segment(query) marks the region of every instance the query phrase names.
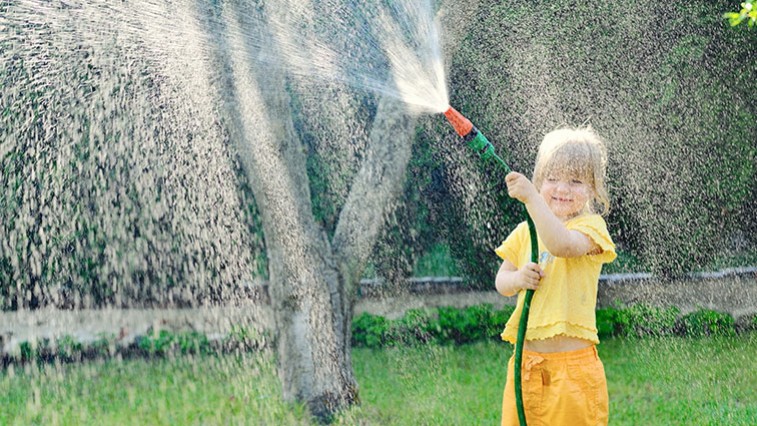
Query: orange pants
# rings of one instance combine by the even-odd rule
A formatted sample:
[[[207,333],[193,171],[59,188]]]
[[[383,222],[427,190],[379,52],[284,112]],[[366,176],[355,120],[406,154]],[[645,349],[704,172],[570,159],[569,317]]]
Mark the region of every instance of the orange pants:
[[[609,399],[604,368],[594,345],[587,348],[574,351],[554,353],[541,353],[523,350],[522,381],[523,403],[528,426],[554,426],[607,425],[609,416]],[[503,400],[502,426],[519,426],[514,389],[514,356],[509,360]]]

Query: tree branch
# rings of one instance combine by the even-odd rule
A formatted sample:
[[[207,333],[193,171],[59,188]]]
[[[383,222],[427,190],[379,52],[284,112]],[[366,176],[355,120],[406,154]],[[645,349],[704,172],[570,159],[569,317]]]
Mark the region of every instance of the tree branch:
[[[407,113],[402,103],[384,96],[380,101],[370,134],[366,155],[360,170],[355,178],[346,202],[340,214],[332,244],[335,254],[341,265],[348,267],[349,286],[354,285],[363,269],[386,218],[391,211],[393,203],[404,182],[406,167],[410,158],[416,120]],[[345,295],[353,295],[353,288],[345,288]]]

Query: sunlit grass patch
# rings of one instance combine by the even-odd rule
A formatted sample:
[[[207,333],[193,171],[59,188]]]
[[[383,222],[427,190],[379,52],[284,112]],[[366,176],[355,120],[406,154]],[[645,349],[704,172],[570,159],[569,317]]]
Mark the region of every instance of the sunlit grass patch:
[[[281,402],[281,389],[270,354],[257,353],[226,357],[203,356],[184,356],[173,359],[133,360],[124,361],[112,360],[81,364],[37,366],[31,363],[22,369],[10,369],[0,375],[0,424],[99,424],[123,425],[128,424],[173,425],[184,424],[290,424],[307,423],[304,408]]]
[[[219,356],[179,356],[175,358],[95,361],[79,364],[12,367],[0,373],[0,424],[86,424],[109,425],[150,424],[258,424],[273,425],[312,424],[303,407],[283,402],[273,357],[269,351]],[[603,340],[599,348],[607,373],[610,396],[612,425],[757,425],[757,363],[757,333],[731,337],[684,338],[676,337],[634,339],[612,338]],[[498,424],[500,416],[501,395],[505,381],[506,364],[513,347],[497,340],[467,345],[430,345],[398,346],[380,349],[357,348],[352,352],[363,404],[340,415],[335,423],[343,425],[479,425]]]
[[[606,369],[611,407],[610,425],[757,425],[757,361],[753,356],[757,351],[757,335],[753,333],[737,337],[695,338],[668,337],[663,339],[607,339],[598,347]],[[361,349],[355,351],[356,370],[362,385],[363,406],[360,413],[371,420],[368,424],[497,424],[500,417],[502,391],[505,381],[506,363],[513,350],[510,345],[498,342],[485,342],[463,346],[428,346],[411,348]]]
[[[757,336],[753,333],[734,338],[724,337],[698,339],[671,337],[663,339],[626,340],[615,339],[608,342],[600,353],[605,362],[611,401],[611,418],[615,424],[669,424],[692,425],[753,425],[757,423],[757,364],[754,355],[757,351]]]
[[[371,424],[421,424],[425,425],[444,424],[496,424],[500,419],[501,394],[506,378],[506,371],[504,367],[511,352],[508,345],[489,342],[462,346],[445,346],[399,347],[381,350],[369,349],[354,350],[356,374],[360,380],[363,404],[362,411],[365,416],[377,422]]]

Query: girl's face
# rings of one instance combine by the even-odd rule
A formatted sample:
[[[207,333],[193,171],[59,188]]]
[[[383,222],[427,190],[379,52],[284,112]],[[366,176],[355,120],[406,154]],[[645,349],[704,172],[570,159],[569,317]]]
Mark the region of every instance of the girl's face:
[[[561,174],[553,173],[547,175],[541,185],[540,194],[544,199],[552,212],[564,222],[585,212],[588,201],[593,197],[593,190],[586,178],[572,174]]]

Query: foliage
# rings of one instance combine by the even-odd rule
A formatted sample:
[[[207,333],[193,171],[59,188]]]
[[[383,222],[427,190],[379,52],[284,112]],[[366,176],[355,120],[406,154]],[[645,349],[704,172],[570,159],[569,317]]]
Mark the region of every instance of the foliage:
[[[735,243],[745,245],[754,238],[757,225],[752,210],[755,200],[755,123],[757,111],[747,95],[755,92],[757,70],[751,61],[733,60],[753,44],[754,34],[718,26],[719,5],[707,1],[625,3],[626,11],[619,16],[611,5],[588,1],[572,2],[569,9],[554,1],[543,12],[552,25],[550,32],[543,32],[530,2],[484,2],[473,20],[480,23],[461,42],[451,70],[452,105],[459,106],[513,163],[514,169],[529,172],[536,145],[546,131],[562,125],[577,125],[588,121],[608,141],[610,194],[613,208],[608,219],[609,229],[619,247],[641,261],[639,268],[665,276],[680,276],[691,270],[708,267],[712,256]],[[488,255],[513,226],[485,218],[469,226],[458,211],[453,211],[456,221],[455,241],[450,241],[457,256],[468,247]],[[486,262],[474,257],[461,257],[462,264],[487,268]],[[464,234],[467,226],[480,227],[477,239]],[[486,188],[485,195],[494,200],[497,193]],[[485,232],[486,226],[496,229],[498,237]],[[542,77],[534,81],[534,71]],[[489,182],[474,182],[481,187]]]
[[[752,60],[735,60],[754,43],[755,31],[732,31],[718,21],[723,5],[706,1],[629,3],[623,15],[612,6],[587,1],[550,3],[536,12],[531,1],[498,2],[489,0],[470,12],[473,24],[450,55],[451,102],[481,129],[515,170],[531,170],[536,146],[544,131],[565,123],[576,124],[587,120],[611,142],[609,168],[613,209],[607,224],[623,256],[607,270],[634,268],[672,277],[710,266],[718,254],[748,251],[757,245],[757,171],[754,167],[757,111],[753,102],[757,73]],[[135,75],[118,75],[118,88],[107,79],[119,71],[97,63],[92,46],[83,45],[74,52],[60,52],[72,75],[61,76],[82,94],[80,98],[46,80],[55,70],[34,68],[53,62],[25,49],[4,57],[0,82],[7,105],[0,112],[6,134],[15,136],[0,156],[0,238],[5,242],[0,254],[0,309],[34,308],[48,304],[76,305],[185,304],[228,298],[236,284],[267,273],[260,216],[239,168],[228,174],[238,180],[238,200],[216,207],[220,197],[197,206],[197,193],[216,193],[184,185],[206,160],[196,153],[185,175],[165,166],[210,130],[186,129],[177,105],[165,105],[153,94],[170,90],[156,70],[135,59]],[[376,274],[397,282],[411,273],[425,253],[446,247],[456,268],[474,288],[490,287],[498,261],[491,251],[523,217],[521,207],[506,196],[500,172],[468,151],[438,116],[421,117],[402,198],[374,248]],[[364,146],[333,149],[308,108],[323,108],[317,95],[332,96],[332,90],[316,85],[291,94],[297,130],[308,151],[307,164],[314,216],[332,234]],[[376,108],[365,99],[347,107],[355,112],[344,135],[331,136],[358,145]],[[754,0],[746,0],[740,11],[726,14],[731,24],[754,25]],[[211,156],[234,164],[233,153],[215,146]],[[152,135],[173,135],[187,143],[174,146]],[[133,127],[120,128],[120,117],[133,117]],[[539,23],[546,16],[554,29],[545,33]],[[93,130],[92,117],[104,117]],[[71,123],[70,131],[56,121]],[[0,51],[16,52],[9,44]],[[147,146],[132,142],[141,137]]]
[[[736,334],[737,330],[734,318],[729,314],[707,309],[702,309],[682,315],[677,307],[655,307],[644,304],[637,304],[622,308],[609,308],[597,310],[597,325],[600,336],[647,337],[660,337],[676,335],[692,337],[709,336],[732,336]]]
[[[222,348],[227,349],[241,348],[245,351],[265,347],[271,339],[271,335],[269,331],[261,331],[257,329],[241,325],[232,325],[228,334],[222,339],[221,344]]]
[[[449,246],[445,244],[436,244],[419,257],[413,269],[414,276],[419,277],[433,276],[442,277],[453,277],[459,275],[459,268],[454,258],[452,257]]]
[[[670,336],[674,335],[676,328],[676,322],[680,314],[680,310],[676,307],[656,307],[644,304],[636,304],[629,307],[615,310],[609,314],[612,317],[615,324],[614,329],[614,334],[626,337],[657,337]]]
[[[37,308],[52,305],[63,308],[111,306],[192,305],[203,300],[221,300],[248,279],[257,263],[253,233],[245,233],[242,193],[235,186],[235,159],[225,143],[229,134],[219,127],[220,117],[203,121],[186,118],[205,115],[183,97],[170,95],[174,89],[137,44],[107,42],[107,30],[93,35],[90,24],[84,29],[65,20],[81,18],[80,13],[70,14],[65,6],[53,5],[31,25],[23,17],[25,5],[5,2],[0,25],[6,28],[0,41],[0,217],[0,309]],[[57,36],[76,41],[55,47]]]
[[[389,323],[387,319],[381,316],[374,315],[367,313],[363,313],[354,318],[352,324],[352,345],[359,347],[380,347],[384,345],[386,336],[389,328]]]
[[[404,316],[392,322],[385,337],[388,345],[410,345],[432,343],[438,341],[439,327],[432,311],[425,309],[411,309],[406,312]]]
[[[106,359],[117,353],[123,358],[142,357],[162,357],[192,354],[238,353],[254,351],[266,346],[270,340],[268,333],[242,326],[234,326],[222,340],[212,341],[205,335],[196,331],[176,332],[166,330],[139,336],[128,346],[119,345],[115,336],[102,334],[95,341],[84,343],[67,334],[53,340],[47,339],[21,342],[17,355],[6,355],[5,363],[14,362],[28,363],[75,362],[90,359]],[[495,309],[489,303],[462,308],[442,307],[431,309],[412,309],[396,320],[367,313],[360,314],[352,321],[352,346],[365,348],[402,347],[430,344],[445,345],[459,345],[488,340],[497,341],[515,307],[507,305],[500,309]],[[631,337],[636,338],[682,336],[694,337],[707,336],[732,336],[757,330],[757,315],[750,316],[740,330],[731,315],[703,308],[682,316],[676,307],[666,308],[637,304],[631,306],[605,308],[596,310],[597,329],[600,339],[612,337]]]
[[[757,23],[757,8],[755,5],[754,0],[746,0],[741,4],[741,8],[739,12],[728,12],[724,13],[723,17],[729,20],[730,25],[733,27],[737,26],[744,22],[751,28]]]
[[[713,336],[717,335],[728,336],[732,336],[736,334],[735,327],[735,320],[731,315],[707,309],[701,309],[685,315],[679,319],[678,323],[681,334],[691,336]]]
[[[391,320],[367,313],[360,314],[353,322],[352,345],[358,347],[375,347],[432,343],[443,344],[462,344],[485,339],[498,338],[513,309],[510,305],[496,311],[491,305],[483,304],[464,308],[444,307],[433,309],[410,309],[402,318]]]
[[[108,359],[117,354],[123,359],[148,357],[153,358],[175,357],[181,355],[204,355],[224,353],[242,353],[255,351],[264,348],[270,340],[270,333],[234,324],[228,334],[221,339],[211,340],[205,334],[195,331],[183,331],[175,332],[164,330],[155,333],[149,332],[145,335],[138,336],[128,344],[119,341],[114,335],[102,334],[92,341],[83,342],[70,335],[64,335],[54,339],[47,338],[21,342],[17,353],[5,354],[0,359],[0,365],[16,363],[26,364],[30,363],[43,364],[54,362],[66,363],[97,359]]]
[[[438,320],[440,329],[445,341],[459,344],[488,339],[499,335],[502,331],[511,311],[510,309],[502,310],[494,310],[491,305],[485,304],[483,305],[476,305],[461,309],[450,307],[443,308],[443,307],[438,308]]]
[[[603,265],[602,270],[602,274],[629,273],[633,273],[645,270],[644,269],[644,262],[632,253],[619,247],[616,247],[616,251],[617,257],[613,262]]]
[[[194,354],[206,354],[210,352],[210,345],[208,339],[204,334],[197,332],[191,332],[173,333],[166,330],[160,330],[160,332],[154,334],[150,333],[137,339],[137,346],[147,354],[151,356],[156,355],[163,356],[169,353]]]
[[[620,334],[620,327],[617,321],[618,314],[618,310],[613,308],[605,308],[603,309],[598,309],[595,316],[596,320],[596,326],[598,331],[598,335],[600,338],[612,336]]]
[[[508,305],[496,311],[491,305],[483,304],[464,308],[446,307],[410,310],[402,317],[396,320],[390,320],[380,316],[364,313],[353,320],[352,341],[353,346],[375,348],[386,346],[409,345],[424,343],[453,344],[459,345],[489,339],[498,339],[514,308]],[[626,307],[601,308],[596,311],[597,333],[601,339],[615,336],[636,338],[682,336],[696,337],[701,336],[734,336],[737,330],[734,318],[726,313],[703,309],[685,315],[676,307],[656,307],[644,304],[636,304]],[[753,320],[757,329],[757,316]]]
[[[4,355],[3,363],[18,362],[23,363],[35,363],[39,364],[53,362],[79,362],[86,359],[102,359],[111,356],[115,353],[115,336],[102,334],[92,342],[83,342],[70,335],[64,335],[54,339],[45,338],[31,341],[24,341],[19,344],[19,350],[17,354]]]

